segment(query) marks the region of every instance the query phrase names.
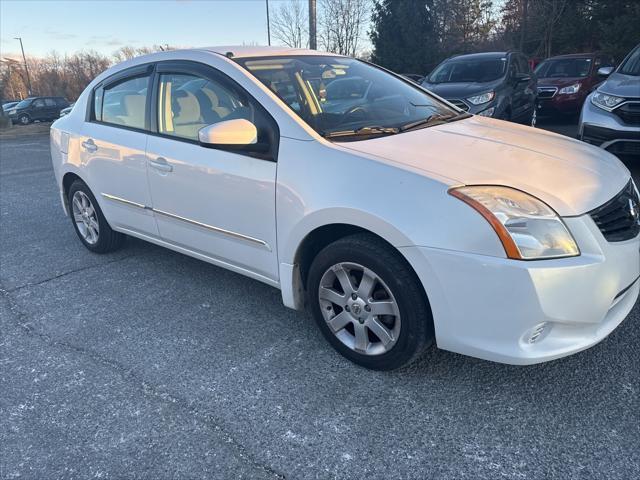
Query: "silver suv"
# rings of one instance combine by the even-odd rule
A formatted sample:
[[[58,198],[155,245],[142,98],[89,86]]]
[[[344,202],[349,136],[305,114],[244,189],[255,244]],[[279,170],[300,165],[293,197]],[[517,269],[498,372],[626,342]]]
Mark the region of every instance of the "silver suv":
[[[586,142],[600,147],[614,154],[625,156],[631,155],[640,156],[640,44],[633,49],[616,69],[612,67],[603,67],[598,71],[599,75],[608,76],[607,80],[589,96],[583,106],[580,118],[578,138]]]

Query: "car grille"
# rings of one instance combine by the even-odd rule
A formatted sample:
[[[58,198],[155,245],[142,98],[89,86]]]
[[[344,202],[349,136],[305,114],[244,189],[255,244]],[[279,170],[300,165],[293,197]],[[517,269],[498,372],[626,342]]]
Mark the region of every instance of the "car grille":
[[[632,125],[640,125],[640,102],[627,102],[613,111],[625,124]]]
[[[558,90],[558,88],[556,87],[538,87],[537,91],[538,93],[538,98],[541,99],[550,98],[554,97]]]
[[[615,197],[600,207],[591,212],[590,215],[608,242],[618,242],[628,240],[636,237],[640,232],[640,199],[632,181],[630,181],[628,185]]]
[[[448,102],[452,104],[466,112],[467,111],[469,110],[469,106],[463,101],[458,99],[447,99]]]

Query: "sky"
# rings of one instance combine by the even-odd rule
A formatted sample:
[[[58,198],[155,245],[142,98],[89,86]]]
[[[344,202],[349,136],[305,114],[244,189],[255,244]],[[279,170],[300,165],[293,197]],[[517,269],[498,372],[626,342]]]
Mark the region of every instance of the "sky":
[[[137,47],[168,44],[175,47],[251,44],[267,45],[267,37],[265,0],[72,0],[68,1],[46,0],[0,0],[0,56],[14,58],[20,54],[20,44],[14,37],[22,37],[26,56],[43,56],[55,50],[59,54],[71,53],[81,50],[95,50],[109,55],[119,48],[126,45]],[[280,0],[269,0],[270,10],[276,9]]]

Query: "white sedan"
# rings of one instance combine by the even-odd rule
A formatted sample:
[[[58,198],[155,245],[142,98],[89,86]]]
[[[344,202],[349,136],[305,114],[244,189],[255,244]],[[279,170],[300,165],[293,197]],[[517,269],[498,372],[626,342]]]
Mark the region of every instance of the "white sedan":
[[[408,364],[433,343],[440,348],[498,362],[526,365],[562,357],[595,345],[617,327],[633,308],[640,290],[640,199],[628,170],[611,154],[569,138],[506,122],[469,115],[400,76],[356,59],[313,51],[254,47],[223,47],[157,53],[121,63],[98,76],[81,95],[75,108],[51,127],[51,153],[62,202],[83,245],[94,253],[106,253],[121,247],[126,234],[169,248],[280,288],[285,306],[297,309],[309,308],[326,339],[345,357],[370,369],[391,369]]]

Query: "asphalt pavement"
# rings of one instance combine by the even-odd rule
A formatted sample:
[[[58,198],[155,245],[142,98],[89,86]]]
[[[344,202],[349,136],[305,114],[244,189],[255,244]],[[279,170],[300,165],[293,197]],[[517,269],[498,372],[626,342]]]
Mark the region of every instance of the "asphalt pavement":
[[[348,362],[328,347],[308,315],[285,309],[278,291],[261,283],[132,238],[119,253],[97,256],[83,248],[61,209],[49,157],[46,134],[0,141],[0,478],[218,479],[436,479],[631,479],[640,476],[640,310],[637,305],[629,318],[601,344],[568,358],[530,367],[505,366],[433,349],[418,362],[403,370],[383,373],[367,371]],[[629,164],[639,178],[638,166]]]

